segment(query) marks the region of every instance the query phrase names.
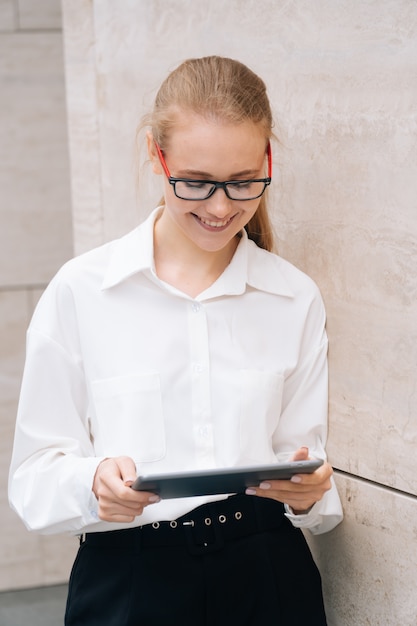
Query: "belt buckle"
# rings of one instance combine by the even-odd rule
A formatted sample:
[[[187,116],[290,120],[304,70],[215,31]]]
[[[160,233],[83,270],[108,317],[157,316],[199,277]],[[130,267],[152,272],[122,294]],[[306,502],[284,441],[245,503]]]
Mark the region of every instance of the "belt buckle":
[[[182,523],[185,533],[187,546],[190,554],[197,555],[202,555],[221,550],[224,546],[224,539],[220,527],[216,522],[216,518],[206,517],[203,524],[202,522],[199,526],[193,519],[183,521]]]

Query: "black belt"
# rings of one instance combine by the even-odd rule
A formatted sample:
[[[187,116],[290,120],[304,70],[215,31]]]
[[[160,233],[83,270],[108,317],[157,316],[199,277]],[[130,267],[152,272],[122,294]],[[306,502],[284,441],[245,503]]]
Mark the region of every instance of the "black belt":
[[[256,533],[276,529],[289,522],[284,515],[284,505],[273,500],[254,496],[236,495],[223,500],[206,504],[175,520],[156,522],[139,527],[114,531],[87,534],[82,537],[82,542],[90,546],[105,548],[128,548],[133,549],[137,547],[145,548],[161,546],[187,546],[191,553],[200,554],[217,550],[222,548],[226,542],[235,540]]]

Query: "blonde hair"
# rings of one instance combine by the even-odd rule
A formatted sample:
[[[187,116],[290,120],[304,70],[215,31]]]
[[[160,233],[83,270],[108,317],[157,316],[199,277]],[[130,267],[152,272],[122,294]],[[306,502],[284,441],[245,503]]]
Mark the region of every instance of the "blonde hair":
[[[266,147],[271,138],[273,122],[271,109],[264,82],[244,64],[232,59],[216,56],[210,56],[187,60],[169,74],[162,84],[156,96],[153,111],[142,122],[141,127],[150,126],[154,138],[163,151],[169,143],[170,132],[178,120],[178,112],[186,110],[208,118],[234,124],[250,121],[260,127],[264,133]],[[258,246],[271,251],[274,246],[272,228],[267,209],[266,193],[261,198],[257,211],[245,228],[249,236]]]

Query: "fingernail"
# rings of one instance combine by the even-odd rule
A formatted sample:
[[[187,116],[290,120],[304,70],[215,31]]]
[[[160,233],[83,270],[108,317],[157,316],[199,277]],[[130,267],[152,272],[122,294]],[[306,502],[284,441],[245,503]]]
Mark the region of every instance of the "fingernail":
[[[148,499],[149,502],[152,503],[156,503],[160,501],[161,500],[160,496],[156,495],[151,495]]]
[[[266,490],[271,488],[271,484],[267,482],[262,482],[261,484],[260,482],[259,488],[262,489]]]
[[[300,476],[296,475],[294,475],[290,480],[292,481],[290,482],[296,483],[300,483],[302,482],[302,478]]]
[[[245,490],[245,494],[248,495],[256,495],[256,490],[251,488],[248,488]]]

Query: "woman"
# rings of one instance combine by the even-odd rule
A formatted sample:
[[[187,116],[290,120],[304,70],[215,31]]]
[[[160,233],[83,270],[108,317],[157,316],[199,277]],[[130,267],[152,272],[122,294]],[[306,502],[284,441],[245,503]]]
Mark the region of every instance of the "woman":
[[[289,480],[267,481],[243,494],[160,500],[156,494],[130,489],[137,474],[264,464],[287,458],[325,457],[327,409],[327,344],[324,309],[317,287],[304,274],[271,252],[273,244],[265,193],[271,178],[272,117],[264,82],[247,67],[231,59],[208,57],[186,61],[165,79],[156,97],[153,113],[146,119],[148,152],[154,174],[163,177],[164,197],[161,204],[139,228],[121,239],[72,260],[61,269],[44,294],[31,321],[10,478],[10,501],[29,529],[44,533],[65,532],[81,535],[81,545],[71,577],[66,617],[67,626],[193,625],[268,625],[326,624],[319,574],[299,528],[319,533],[332,529],[342,518],[340,503],[332,478],[332,467],[326,462],[311,475],[298,475]]]

